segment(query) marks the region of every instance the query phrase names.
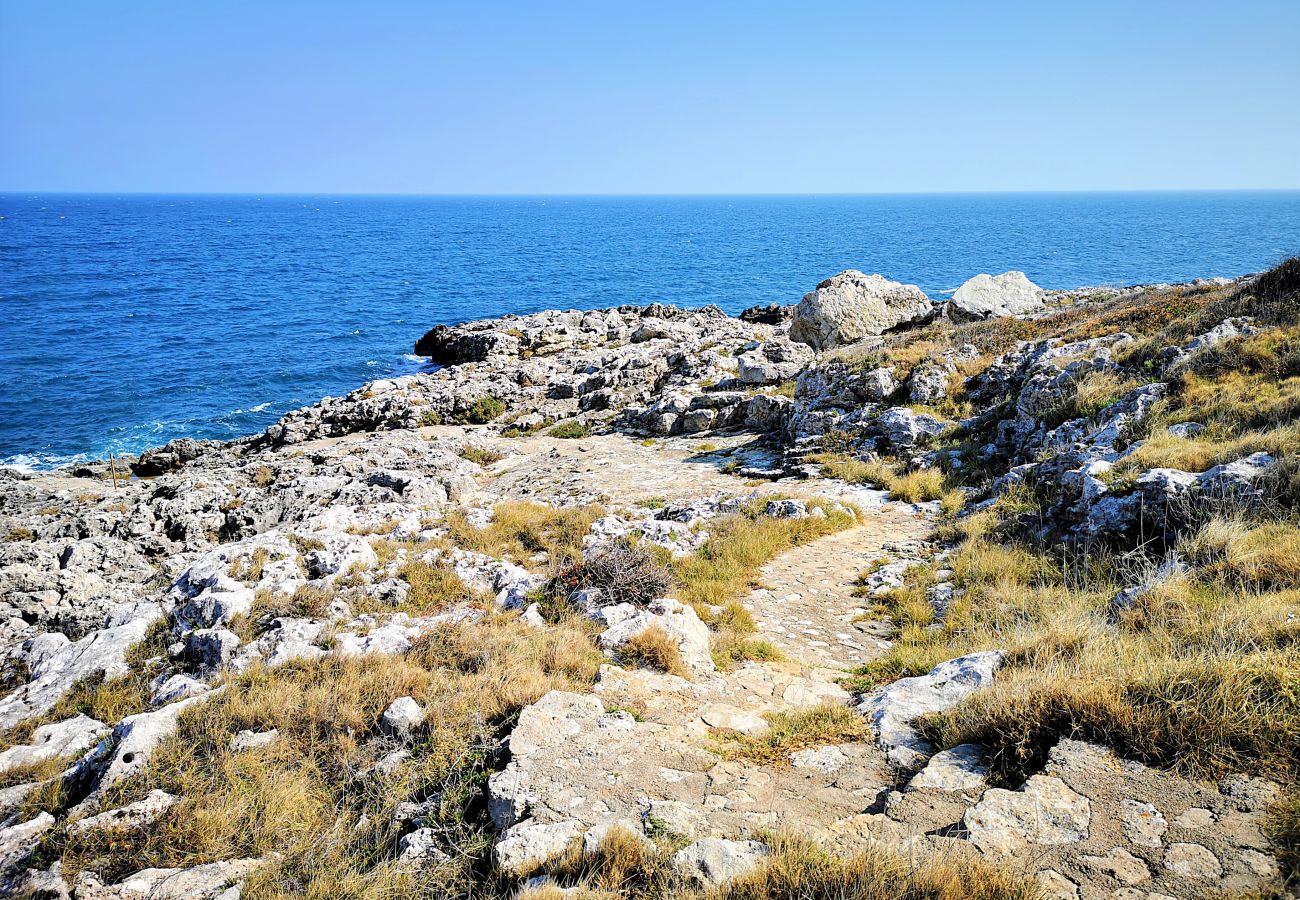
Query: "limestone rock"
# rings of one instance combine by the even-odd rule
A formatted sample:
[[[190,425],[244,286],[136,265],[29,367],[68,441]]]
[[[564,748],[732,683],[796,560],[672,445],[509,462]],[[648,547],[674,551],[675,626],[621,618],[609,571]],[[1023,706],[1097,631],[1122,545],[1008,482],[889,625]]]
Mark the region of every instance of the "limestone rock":
[[[396,699],[385,710],[381,718],[381,724],[384,730],[395,736],[405,739],[424,721],[425,715],[424,711],[412,697],[405,696]]]
[[[68,829],[71,834],[84,834],[95,830],[140,828],[153,822],[179,801],[177,797],[159,789],[151,790],[144,799],[73,822]]]
[[[580,822],[570,820],[548,824],[541,824],[530,821],[522,822],[505,831],[494,847],[493,854],[497,867],[506,874],[520,876],[529,874],[548,861],[562,854],[584,831]]]
[[[1121,804],[1121,814],[1124,832],[1129,841],[1135,845],[1147,847],[1163,847],[1163,837],[1167,829],[1167,823],[1162,813],[1152,804],[1125,798]]]
[[[912,721],[925,714],[949,710],[975,691],[991,682],[995,671],[1002,661],[1002,654],[997,651],[986,651],[947,661],[937,666],[926,675],[900,679],[869,694],[858,703],[857,709],[866,716],[879,744],[894,764],[906,769],[918,768],[934,750],[911,726]]]
[[[960,286],[947,304],[947,314],[955,321],[969,321],[1001,316],[1021,315],[1043,308],[1043,297],[1041,289],[1030,281],[1023,272],[1009,271],[996,276],[981,274],[970,279]]]
[[[1088,838],[1091,821],[1091,805],[1088,799],[1074,792],[1060,779],[1053,776],[1035,775],[1028,780],[1020,792],[994,788],[986,791],[980,802],[966,812],[963,821],[970,834],[970,841],[982,851],[991,854],[1009,854],[1029,844],[1050,845],[1076,843]]]
[[[1128,885],[1135,885],[1149,880],[1151,876],[1149,868],[1144,861],[1122,848],[1112,848],[1105,856],[1082,855],[1079,860],[1086,866],[1100,872],[1106,873],[1121,883]]]
[[[151,605],[140,611],[141,615],[123,624],[96,631],[47,655],[32,669],[30,681],[0,700],[0,729],[6,729],[31,716],[46,713],[75,682],[102,673],[107,679],[127,672],[126,653],[130,647],[144,638],[150,624],[162,614],[156,606]]]
[[[226,893],[228,886],[241,884],[254,869],[263,864],[261,859],[239,859],[206,864],[186,869],[175,868],[142,870],[114,885],[104,885],[94,873],[82,872],[77,879],[76,892],[77,900],[219,900],[231,900],[231,895]]]
[[[902,326],[920,324],[935,314],[933,304],[918,287],[891,281],[877,274],[867,275],[857,270],[848,270],[822,282],[796,306],[789,333],[791,340],[808,344],[817,351],[852,342]]]
[[[889,444],[898,448],[911,448],[944,431],[947,427],[947,423],[927,413],[917,413],[906,407],[893,407],[882,412],[873,423],[873,429],[880,432]]]
[[[619,648],[629,640],[651,628],[658,627],[677,641],[683,663],[694,675],[706,675],[714,670],[710,649],[710,638],[708,629],[693,608],[670,598],[652,601],[646,610],[639,611],[609,627],[599,637],[600,646],[611,654],[616,654]]]
[[[707,838],[693,843],[675,853],[672,859],[673,868],[680,878],[691,884],[707,887],[723,885],[752,871],[759,866],[769,853],[766,844],[752,840],[730,840]]]
[[[96,744],[110,729],[104,723],[83,714],[79,714],[70,719],[41,726],[34,730],[30,743],[12,747],[0,753],[0,773],[16,768],[32,765],[47,760],[82,752]]]
[[[1169,871],[1187,878],[1196,879],[1216,879],[1222,876],[1222,864],[1209,849],[1200,844],[1179,842],[1170,845],[1164,856],[1164,865]]]
[[[988,766],[981,761],[985,751],[979,744],[962,744],[934,755],[925,766],[908,784],[906,790],[910,791],[922,789],[949,791],[977,791],[985,786]]]
[[[269,746],[279,740],[279,730],[273,728],[266,731],[256,732],[246,729],[240,731],[232,737],[230,747],[233,752],[240,752]]]

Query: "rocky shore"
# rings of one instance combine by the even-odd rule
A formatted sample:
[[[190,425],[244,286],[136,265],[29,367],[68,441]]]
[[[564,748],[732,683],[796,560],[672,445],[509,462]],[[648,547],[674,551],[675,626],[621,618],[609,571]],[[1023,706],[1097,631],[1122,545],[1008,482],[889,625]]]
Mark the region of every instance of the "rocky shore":
[[[475,897],[833,896],[779,892],[797,865],[905,886],[965,884],[968,896],[1143,899],[1297,895],[1300,756],[1300,277],[1294,260],[1259,276],[1115,289],[1041,291],[1020,272],[975,276],[941,304],[913,286],[850,270],[826,279],[796,304],[726,313],[661,305],[512,316],[431,329],[414,346],[439,369],[371,383],[288,414],[261,434],[231,442],[176,440],[130,461],[131,477],[98,464],[48,474],[0,473],[0,894],[85,898],[429,895]]]

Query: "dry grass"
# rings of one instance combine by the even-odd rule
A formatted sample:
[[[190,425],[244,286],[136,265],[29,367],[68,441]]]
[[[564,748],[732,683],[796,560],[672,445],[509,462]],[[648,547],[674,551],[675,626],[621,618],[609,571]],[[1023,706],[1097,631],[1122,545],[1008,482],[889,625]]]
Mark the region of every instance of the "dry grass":
[[[145,772],[110,790],[103,803],[108,807],[138,799],[156,786],[185,798],[153,828],[114,837],[108,846],[101,837],[72,838],[58,831],[42,850],[47,858],[60,857],[69,877],[92,862],[107,881],[146,866],[190,866],[219,859],[283,854],[251,878],[245,897],[470,896],[491,841],[478,790],[493,744],[516,712],[551,689],[581,690],[590,685],[602,658],[581,628],[564,624],[542,631],[529,630],[513,617],[490,615],[478,623],[442,629],[404,656],[298,662],[275,669],[255,668],[234,679],[224,694],[183,715],[178,733],[163,742]],[[397,835],[391,816],[398,802],[438,796],[432,818],[446,836],[451,859],[416,872],[400,870],[392,863]],[[369,768],[391,745],[369,740],[386,705],[403,694],[415,697],[426,710],[426,722],[409,744],[410,756],[385,775]],[[229,751],[230,735],[242,729],[279,729],[281,739],[266,748],[238,753]]]
[[[476,528],[467,521],[462,510],[449,512],[446,519],[450,539],[460,547],[520,563],[528,563],[535,554],[543,553],[551,563],[575,562],[582,557],[582,540],[592,524],[604,511],[595,505],[572,508],[559,508],[537,503],[510,501],[496,504],[492,521],[486,528]]]
[[[466,445],[459,452],[460,457],[484,467],[489,466],[503,459],[504,455],[491,448],[471,445]]]
[[[678,641],[657,625],[653,625],[626,641],[619,649],[620,660],[623,664],[638,667],[646,667],[681,677],[689,677],[689,672],[684,663],[679,650]]]
[[[1183,539],[1178,546],[1179,552],[1203,568],[1204,575],[1225,580],[1245,589],[1300,588],[1300,529],[1292,522],[1272,522],[1253,526],[1242,519],[1225,519],[1216,517],[1208,521],[1196,532]]]
[[[788,765],[790,754],[800,750],[861,740],[870,734],[865,718],[848,706],[827,703],[799,711],[770,713],[766,717],[770,727],[761,735],[753,736],[735,732],[722,732],[718,734],[717,749],[724,758],[743,759],[764,765]]]
[[[722,606],[756,586],[759,568],[774,557],[787,550],[850,526],[855,520],[852,515],[820,501],[810,502],[810,507],[821,508],[827,515],[778,519],[761,515],[761,509],[768,498],[764,497],[753,508],[711,522],[711,537],[696,553],[671,560],[671,568],[679,586],[679,599],[697,607],[697,611],[708,605]],[[705,608],[700,615],[708,615]]]
[[[1155,429],[1143,444],[1122,460],[1115,468],[1120,472],[1142,473],[1154,468],[1172,468],[1190,472],[1202,472],[1214,466],[1234,461],[1258,452],[1265,452],[1278,457],[1300,449],[1300,425],[1293,423],[1264,431],[1251,431],[1235,436],[1226,436],[1208,431],[1193,437],[1178,437],[1163,429]]]
[[[746,632],[733,628],[724,628],[715,632],[711,638],[711,655],[715,666],[720,670],[725,672],[732,671],[745,661],[780,662],[786,658],[778,647],[767,641],[750,637]]]
[[[709,900],[1033,900],[1042,896],[1040,890],[1027,879],[971,856],[919,860],[883,850],[874,850],[849,857],[840,856],[806,838],[785,835],[770,839],[773,852],[756,870],[706,894]]]
[[[947,509],[958,511],[964,503],[964,494],[954,493],[943,472],[937,469],[919,469],[899,474],[887,465],[877,462],[868,463],[838,452],[823,452],[808,456],[808,461],[820,466],[822,476],[857,484],[870,484],[890,491],[892,499],[910,503],[944,500]]]
[[[914,503],[941,500],[948,491],[948,487],[944,474],[936,468],[915,470],[899,475],[892,476],[887,484],[892,499],[908,503]]]
[[[1007,672],[988,691],[980,692],[930,726],[931,735],[947,746],[974,740],[991,748],[993,765],[1005,779],[1014,780],[1040,767],[1057,738],[1070,736],[1112,746],[1125,756],[1206,776],[1244,770],[1286,779],[1299,775],[1294,750],[1300,740],[1300,705],[1295,674],[1300,671],[1300,650],[1294,648],[1253,652],[1216,653],[1207,650],[1191,655],[1145,654],[1157,641],[1119,640],[1111,644],[1095,639],[1075,648],[1074,654],[1056,660],[1051,669],[1024,665]]]
[[[270,550],[265,547],[256,547],[247,559],[239,556],[232,560],[229,572],[230,577],[249,584],[255,584],[261,577],[265,566],[271,559]]]
[[[615,830],[592,852],[584,854],[574,847],[565,858],[546,867],[545,872],[554,882],[519,893],[517,900],[560,900],[561,896],[582,900],[861,900],[1038,900],[1042,893],[1026,878],[967,854],[908,858],[883,848],[853,855],[841,855],[825,844],[803,836],[785,833],[759,835],[769,848],[769,855],[752,871],[719,888],[703,889],[687,887],[675,878],[669,861],[675,845],[670,842],[649,843],[640,837]],[[561,885],[571,886],[575,894],[565,894]]]
[[[820,466],[822,477],[836,479],[855,484],[869,484],[885,486],[891,477],[890,469],[879,463],[868,463],[838,452],[824,452],[810,455],[808,461]]]
[[[412,558],[401,565],[397,575],[409,585],[409,592],[400,609],[418,615],[428,615],[438,613],[465,601],[474,601],[481,606],[486,606],[492,599],[490,595],[470,590],[448,564],[440,560],[432,562]]]

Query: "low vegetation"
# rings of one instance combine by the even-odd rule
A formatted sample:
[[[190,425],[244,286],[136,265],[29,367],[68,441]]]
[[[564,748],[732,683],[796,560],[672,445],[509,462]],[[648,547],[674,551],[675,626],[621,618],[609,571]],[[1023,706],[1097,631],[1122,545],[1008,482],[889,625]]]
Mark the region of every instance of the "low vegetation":
[[[615,542],[605,549],[588,554],[586,558],[563,571],[553,579],[551,590],[567,596],[576,590],[598,590],[605,601],[613,603],[630,603],[637,606],[644,606],[656,599],[669,596],[675,585],[672,571],[659,555],[644,547]]]
[[[594,852],[584,855],[575,850],[564,860],[545,869],[555,883],[524,891],[518,900],[714,900],[1037,900],[1042,892],[1028,879],[972,856],[956,855],[950,858],[909,858],[883,848],[846,855],[807,837],[786,833],[761,835],[771,852],[755,869],[724,886],[707,890],[689,888],[675,881],[670,864],[672,842],[649,843],[631,834],[613,832]],[[559,884],[575,886],[576,893],[563,893]]]
[[[503,402],[494,397],[486,396],[475,400],[469,405],[452,416],[447,420],[448,424],[462,425],[471,424],[487,424],[505,413],[507,408]]]
[[[572,419],[552,427],[547,433],[552,437],[564,439],[581,439],[589,436],[591,432],[587,423],[576,419]]]
[[[652,625],[624,642],[619,649],[620,661],[631,667],[641,667],[653,669],[681,677],[687,677],[689,673],[681,656],[677,640],[670,635],[660,626]]]
[[[485,447],[472,445],[465,445],[458,454],[463,458],[484,467],[490,466],[504,458],[502,454],[493,449]]]
[[[484,528],[474,527],[460,509],[449,512],[446,519],[450,539],[456,546],[521,563],[529,562],[535,555],[541,554],[553,564],[578,561],[582,554],[582,542],[592,524],[603,512],[600,507],[592,505],[580,507],[554,507],[544,504],[516,501],[509,501],[496,504],[491,522]]]
[[[797,711],[771,713],[766,716],[769,726],[762,734],[755,736],[733,732],[723,732],[718,735],[717,748],[724,757],[744,759],[766,765],[789,765],[791,754],[800,750],[861,740],[869,736],[866,719],[854,710],[844,705],[827,703]]]
[[[251,878],[243,895],[255,898],[423,895],[468,896],[481,877],[492,835],[478,789],[493,745],[519,709],[552,689],[582,690],[590,685],[601,658],[582,629],[562,624],[540,631],[527,628],[513,616],[489,615],[477,623],[452,626],[431,635],[405,656],[296,662],[274,669],[257,667],[233,679],[224,694],[183,717],[179,732],[164,742],[144,771],[111,789],[110,806],[139,799],[150,789],[161,788],[184,798],[155,829],[84,836],[56,832],[39,852],[48,860],[59,859],[70,877],[92,862],[104,878],[114,880],[145,866],[189,866],[215,860],[281,854]],[[392,817],[398,803],[436,797],[431,817],[446,841],[447,860],[416,870],[401,867],[391,860],[398,833]],[[391,767],[376,767],[384,743],[363,741],[392,699],[413,695],[426,712],[425,724],[409,745],[410,755]],[[264,748],[236,753],[229,749],[231,735],[242,729],[261,731],[277,728],[280,739]]]

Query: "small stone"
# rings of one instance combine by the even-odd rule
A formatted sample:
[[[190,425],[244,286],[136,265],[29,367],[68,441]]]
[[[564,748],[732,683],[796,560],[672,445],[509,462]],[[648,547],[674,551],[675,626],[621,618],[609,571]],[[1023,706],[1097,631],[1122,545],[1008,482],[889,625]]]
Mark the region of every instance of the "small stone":
[[[930,789],[946,791],[958,791],[979,790],[985,785],[988,768],[981,760],[985,749],[979,744],[962,744],[937,754],[931,758],[924,769],[915,776],[907,786],[905,790]]]
[[[1078,887],[1075,883],[1056,870],[1044,869],[1035,874],[1034,878],[1043,892],[1044,900],[1078,900],[1079,896]]]
[[[78,715],[60,722],[43,725],[35,729],[29,743],[12,747],[0,753],[0,772],[31,765],[58,757],[77,754],[97,744],[102,736],[108,733],[109,727],[103,723],[84,714]]]
[[[447,859],[447,854],[438,847],[438,832],[432,828],[421,828],[403,836],[398,842],[399,857],[405,861],[421,861],[430,860],[439,861]]]
[[[811,768],[830,775],[842,768],[847,761],[847,757],[839,748],[831,746],[816,748],[810,748],[794,752],[790,756],[791,764],[796,768]]]
[[[728,730],[756,736],[765,733],[770,727],[768,721],[758,714],[723,704],[716,704],[707,708],[701,712],[701,719],[708,727]]]
[[[659,834],[692,839],[707,832],[708,824],[703,813],[696,808],[680,802],[668,800],[657,800],[648,802],[643,813],[643,827],[648,834]]]
[[[1163,836],[1167,829],[1167,823],[1164,817],[1154,805],[1125,798],[1121,804],[1121,817],[1125,835],[1132,844],[1147,847],[1159,847],[1163,845]]]
[[[154,789],[142,800],[73,822],[67,827],[70,834],[84,834],[95,830],[141,828],[155,821],[172,806],[178,802],[179,798],[159,789]]]
[[[1207,827],[1215,822],[1216,818],[1210,810],[1198,807],[1193,807],[1188,809],[1174,820],[1173,824],[1179,828],[1191,830]]]
[[[158,684],[155,688],[151,698],[151,706],[163,706],[173,702],[206,693],[211,689],[209,685],[190,676],[182,674],[176,674]]]
[[[238,752],[266,747],[277,741],[279,737],[278,729],[272,729],[262,732],[256,732],[249,730],[242,730],[232,737],[230,749],[234,752]]]
[[[965,813],[963,820],[970,834],[970,839],[982,852],[1009,854],[1028,844],[1064,844],[1080,842],[1088,837],[1091,818],[1090,800],[1072,791],[1062,780],[1051,776],[1035,775],[1027,781],[1022,791],[1011,791],[997,788],[986,791],[982,799]]]
[[[583,829],[581,823],[571,820],[548,824],[539,824],[530,819],[509,828],[504,832],[494,848],[494,855],[497,866],[504,873],[517,876],[530,874],[543,864],[563,853],[580,835]]]
[[[1173,843],[1166,852],[1164,860],[1164,867],[1174,873],[1185,877],[1199,879],[1218,879],[1222,874],[1222,866],[1212,852],[1202,845],[1191,843]]]
[[[1085,855],[1080,858],[1082,863],[1096,870],[1110,875],[1122,883],[1129,885],[1138,884],[1150,879],[1150,872],[1145,862],[1122,848],[1114,848],[1104,856],[1093,856]]]
[[[1276,879],[1280,874],[1280,868],[1277,861],[1274,857],[1255,850],[1245,849],[1240,854],[1238,858],[1246,870],[1252,874],[1262,879]]]
[[[424,711],[412,697],[404,696],[393,701],[384,712],[381,719],[381,725],[386,732],[401,738],[406,738],[424,721],[425,715]]]
[[[186,638],[185,656],[193,662],[209,668],[221,668],[230,662],[240,644],[240,638],[226,628],[210,628],[193,631]]]

